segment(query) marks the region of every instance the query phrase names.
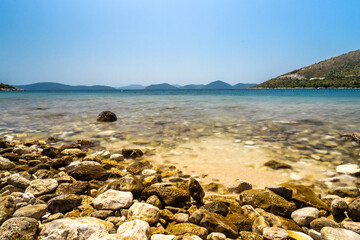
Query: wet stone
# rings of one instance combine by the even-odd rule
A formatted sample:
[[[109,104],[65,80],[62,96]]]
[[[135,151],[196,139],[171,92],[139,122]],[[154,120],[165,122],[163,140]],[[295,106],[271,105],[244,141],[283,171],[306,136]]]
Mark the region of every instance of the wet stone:
[[[305,226],[309,225],[311,221],[319,217],[320,213],[318,209],[311,207],[307,207],[299,209],[298,209],[293,212],[292,211],[291,217],[297,224],[301,226]]]
[[[97,117],[97,121],[102,122],[113,122],[117,121],[117,117],[116,114],[110,111],[104,111],[100,113]]]
[[[341,215],[342,215],[346,212],[344,211],[348,211],[348,206],[347,202],[343,199],[339,198],[341,199],[334,199],[331,203],[331,211],[334,216]]]
[[[200,208],[206,210],[210,212],[219,214],[225,217],[229,212],[229,208],[227,204],[221,201],[216,201],[206,204]]]
[[[279,162],[274,160],[271,160],[269,161],[265,163],[264,162],[264,166],[266,166],[275,170],[282,169],[290,169],[292,168],[291,165],[284,163]]]
[[[189,189],[190,196],[198,203],[202,203],[205,195],[205,193],[199,182],[194,178],[190,178],[188,187]]]
[[[293,192],[292,189],[282,186],[271,186],[264,188],[267,189],[275,193],[289,201],[291,201]]]
[[[232,184],[227,187],[227,190],[233,193],[240,193],[246,190],[252,189],[252,184],[251,184],[248,182],[240,179],[236,179]]]
[[[123,154],[124,158],[133,158],[133,159],[143,156],[143,152],[139,149],[123,149],[122,152],[122,156]]]
[[[345,187],[338,187],[330,190],[329,193],[330,194],[337,195],[341,197],[350,197],[354,198],[360,196],[360,190],[356,187],[347,186]]]
[[[318,218],[312,221],[311,221],[310,225],[311,229],[313,229],[319,232],[320,232],[323,227],[329,227],[338,228],[339,226],[336,222],[332,220],[327,218],[321,217],[322,218]]]

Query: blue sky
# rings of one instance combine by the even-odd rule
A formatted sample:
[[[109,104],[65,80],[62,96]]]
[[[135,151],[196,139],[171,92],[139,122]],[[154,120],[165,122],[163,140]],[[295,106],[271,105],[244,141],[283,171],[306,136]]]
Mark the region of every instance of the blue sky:
[[[360,1],[355,0],[215,0],[46,0],[0,0],[0,82],[17,85],[45,81],[59,82],[72,85],[83,84],[88,85],[101,84],[113,86],[121,86],[132,84],[170,83],[183,85],[192,83],[201,84],[220,79],[231,84],[251,82],[259,83],[289,71],[344,53],[360,49]]]

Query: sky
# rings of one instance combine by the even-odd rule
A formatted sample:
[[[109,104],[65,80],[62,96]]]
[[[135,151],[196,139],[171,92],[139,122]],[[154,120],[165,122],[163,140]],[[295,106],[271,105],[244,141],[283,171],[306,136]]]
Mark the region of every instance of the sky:
[[[56,82],[73,85],[94,85],[99,84],[117,87],[132,84],[150,85],[166,82],[172,84],[204,84],[217,80],[222,80],[230,84],[243,83],[260,83],[287,72],[360,48],[360,1],[354,0],[180,0],[0,0],[0,82],[15,85],[28,84],[38,82]]]

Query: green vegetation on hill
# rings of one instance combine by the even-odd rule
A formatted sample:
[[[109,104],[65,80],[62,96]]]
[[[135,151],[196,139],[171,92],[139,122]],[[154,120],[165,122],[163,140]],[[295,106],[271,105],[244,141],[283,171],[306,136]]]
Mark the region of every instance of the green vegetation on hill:
[[[12,90],[10,89],[14,90],[17,88],[14,87],[6,84],[0,83],[0,89],[7,89]]]
[[[255,86],[252,88],[360,88],[360,50],[355,51],[332,58],[326,60],[285,74]]]

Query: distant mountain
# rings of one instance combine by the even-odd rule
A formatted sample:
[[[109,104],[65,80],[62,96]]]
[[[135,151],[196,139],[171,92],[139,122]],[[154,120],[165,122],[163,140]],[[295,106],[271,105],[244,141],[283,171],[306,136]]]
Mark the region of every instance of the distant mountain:
[[[69,90],[73,91],[86,90],[114,90],[116,89],[108,86],[99,85],[89,86],[81,86],[83,85],[78,86],[74,86],[63,84],[51,82],[38,82],[40,83],[36,83],[27,85],[21,85],[16,87],[21,88],[28,91],[56,91]]]
[[[234,84],[232,88],[235,89],[246,89],[257,85],[258,84],[246,83],[239,83],[235,85]]]
[[[229,89],[233,89],[233,87],[231,85],[220,80],[218,80],[213,82],[212,82],[204,86],[202,89],[217,89],[222,90]]]
[[[0,91],[24,91],[24,89],[17,88],[13,86],[6,84],[0,83]]]
[[[145,87],[145,90],[176,90],[180,89],[176,87],[167,83],[162,83],[164,84],[155,84]]]
[[[254,88],[360,88],[360,50],[357,50],[331,58],[309,66],[284,74],[253,87]]]
[[[145,88],[146,87],[138,84],[131,84],[131,85],[120,87],[116,88],[118,89],[123,90],[141,90]]]
[[[197,85],[198,84],[190,84],[188,85],[182,86],[181,89],[190,89],[188,90],[193,89],[203,89],[205,85],[201,84]]]

